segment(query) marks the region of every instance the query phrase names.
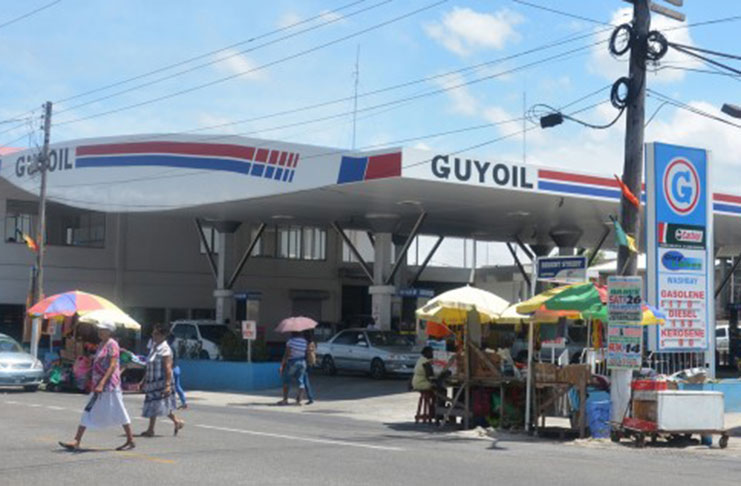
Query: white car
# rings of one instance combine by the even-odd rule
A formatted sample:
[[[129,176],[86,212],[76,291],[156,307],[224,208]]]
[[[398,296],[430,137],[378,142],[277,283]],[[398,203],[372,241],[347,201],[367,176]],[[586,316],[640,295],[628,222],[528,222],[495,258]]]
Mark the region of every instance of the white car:
[[[179,358],[192,359],[201,359],[220,360],[222,357],[219,347],[222,339],[224,335],[231,332],[227,326],[216,321],[204,320],[179,320],[171,323],[171,333],[173,337],[172,349]]]
[[[716,327],[716,351],[723,353],[727,353],[729,350],[730,339],[729,330],[729,325],[720,325]]]
[[[387,374],[394,374],[407,375],[412,374],[419,354],[407,338],[391,331],[371,330],[358,328],[341,331],[328,341],[317,344],[317,362],[327,374],[334,374],[339,370],[368,372],[374,378],[378,379],[382,378]]]
[[[25,352],[19,343],[10,337],[4,334],[0,334],[0,386],[21,386],[27,391],[36,391],[43,381],[44,373],[43,365],[40,360],[36,359],[30,354]]]

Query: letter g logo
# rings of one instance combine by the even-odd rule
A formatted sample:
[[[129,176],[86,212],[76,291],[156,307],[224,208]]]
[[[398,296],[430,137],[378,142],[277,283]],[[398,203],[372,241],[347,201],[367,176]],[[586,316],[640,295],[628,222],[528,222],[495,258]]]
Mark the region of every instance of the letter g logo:
[[[665,169],[663,176],[663,193],[668,205],[672,211],[681,216],[691,213],[696,207],[699,201],[700,193],[700,182],[699,177],[694,165],[684,158],[679,157],[672,160]]]

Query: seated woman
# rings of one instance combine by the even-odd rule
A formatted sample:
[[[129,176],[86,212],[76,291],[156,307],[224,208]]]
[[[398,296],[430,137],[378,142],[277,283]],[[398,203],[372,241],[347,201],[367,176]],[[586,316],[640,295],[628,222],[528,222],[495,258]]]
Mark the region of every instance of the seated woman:
[[[412,379],[412,389],[415,391],[430,391],[436,388],[434,383],[435,377],[432,365],[433,351],[431,347],[427,346],[421,351],[421,355],[415,366]]]

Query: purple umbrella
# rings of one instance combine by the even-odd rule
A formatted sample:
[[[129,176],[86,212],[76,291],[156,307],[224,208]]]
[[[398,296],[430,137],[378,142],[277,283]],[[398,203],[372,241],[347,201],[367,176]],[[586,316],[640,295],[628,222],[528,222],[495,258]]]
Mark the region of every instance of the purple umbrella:
[[[296,317],[292,317],[282,320],[275,330],[281,333],[300,332],[315,328],[318,324],[316,321],[307,317],[300,316]]]

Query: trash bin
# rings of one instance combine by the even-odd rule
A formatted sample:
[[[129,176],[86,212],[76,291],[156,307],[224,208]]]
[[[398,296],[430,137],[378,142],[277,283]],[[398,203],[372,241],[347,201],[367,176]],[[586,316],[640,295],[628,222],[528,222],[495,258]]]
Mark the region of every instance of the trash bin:
[[[610,423],[609,425],[611,407],[610,401],[606,400],[602,401],[593,401],[587,403],[587,418],[592,437],[597,438],[609,438],[610,434]]]

